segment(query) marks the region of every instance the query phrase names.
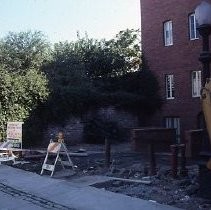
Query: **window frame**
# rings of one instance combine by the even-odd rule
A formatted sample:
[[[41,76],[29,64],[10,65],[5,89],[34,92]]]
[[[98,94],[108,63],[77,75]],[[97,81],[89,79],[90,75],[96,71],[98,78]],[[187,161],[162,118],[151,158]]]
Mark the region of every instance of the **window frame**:
[[[169,100],[175,99],[175,88],[174,75],[172,74],[166,74],[165,77],[165,85],[166,95],[166,99]],[[168,82],[170,82],[169,85],[170,85],[168,88]]]
[[[163,30],[164,44],[167,48],[167,46],[172,46],[173,44],[173,22],[172,20],[168,20],[164,22],[163,23]],[[169,39],[167,36],[166,32],[169,32]]]
[[[195,17],[195,13],[192,13],[188,15],[188,19],[189,31],[189,38],[191,41],[196,40],[200,39],[199,38],[199,32],[197,30],[197,22]],[[191,18],[194,17],[193,28],[192,28],[192,24],[191,20],[192,22]],[[192,37],[192,29],[194,30],[194,37]]]
[[[181,118],[177,116],[165,116],[164,119],[164,126],[167,128],[174,128],[176,131],[176,141],[178,141],[174,143],[181,143]]]
[[[191,73],[192,93],[192,97],[195,98],[201,97],[201,93],[202,81],[202,71],[200,70],[196,71],[192,71]],[[194,75],[195,73],[195,77],[194,79]],[[195,92],[196,89],[196,94]]]

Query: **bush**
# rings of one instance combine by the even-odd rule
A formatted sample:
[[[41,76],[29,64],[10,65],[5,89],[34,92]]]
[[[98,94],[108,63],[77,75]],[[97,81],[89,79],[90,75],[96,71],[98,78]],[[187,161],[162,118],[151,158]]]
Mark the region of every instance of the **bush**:
[[[95,144],[104,144],[105,138],[109,139],[112,142],[118,142],[122,141],[121,134],[121,130],[116,121],[105,120],[98,118],[94,118],[87,122],[87,123],[84,128],[84,139],[86,143]]]

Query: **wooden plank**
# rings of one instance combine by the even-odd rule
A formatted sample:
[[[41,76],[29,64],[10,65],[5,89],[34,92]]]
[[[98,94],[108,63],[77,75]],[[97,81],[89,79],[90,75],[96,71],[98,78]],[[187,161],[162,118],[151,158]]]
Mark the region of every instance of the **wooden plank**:
[[[88,156],[88,153],[84,152],[69,152],[67,153],[71,156],[75,156],[84,157]],[[39,150],[25,150],[28,151],[34,152],[32,151],[37,152],[38,152],[45,155],[44,156],[46,155],[46,150],[41,150],[37,149]],[[60,154],[67,154],[63,151],[61,151]]]
[[[128,182],[132,182],[144,184],[151,184],[152,182],[147,180],[143,180],[129,179],[123,178],[109,177],[110,178],[112,179],[110,180],[116,180]]]
[[[69,152],[68,154],[71,156],[84,157],[88,156],[88,154],[86,153],[81,153]],[[67,154],[65,152],[61,152],[60,154]]]
[[[32,151],[28,149],[26,149],[12,148],[1,148],[0,146],[0,151]]]

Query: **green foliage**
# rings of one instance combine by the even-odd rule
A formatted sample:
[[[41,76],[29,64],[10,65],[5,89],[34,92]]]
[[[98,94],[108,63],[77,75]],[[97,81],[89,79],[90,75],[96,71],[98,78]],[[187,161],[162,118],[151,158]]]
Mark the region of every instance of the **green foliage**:
[[[6,125],[8,121],[22,121],[26,120],[34,109],[46,100],[49,94],[48,86],[48,82],[46,76],[39,69],[46,59],[50,56],[49,51],[49,46],[41,32],[30,32],[10,33],[0,41],[0,123],[0,139],[5,138],[5,131]]]
[[[91,108],[95,108],[99,106],[104,106],[111,105],[136,113],[140,113],[153,114],[161,105],[160,98],[158,92],[159,88],[156,79],[151,72],[144,67],[140,70],[141,55],[139,45],[139,30],[128,30],[118,32],[115,38],[107,41],[91,39],[86,36],[82,38],[78,35],[78,39],[74,42],[61,42],[54,45],[51,62],[43,68],[46,73],[50,84],[51,94],[48,103],[49,116],[53,119],[61,121],[68,117],[70,113],[80,115]]]
[[[104,120],[98,117],[92,119],[88,122],[87,123],[84,128],[84,138],[86,142],[86,143],[97,144],[104,144],[105,140],[105,138],[109,139],[112,143],[119,142],[121,142],[122,141],[120,129],[116,121]]]
[[[122,76],[110,78],[106,80],[98,80],[98,85],[99,91],[103,93],[104,97],[103,98],[104,105],[109,105],[111,104],[117,108],[125,110],[135,114],[140,114],[153,115],[160,107],[161,109],[162,101],[159,94],[159,85],[157,80],[150,70],[145,70],[143,69],[138,71],[128,73]]]
[[[137,115],[143,119],[146,117],[148,118],[153,115],[156,111],[160,109],[163,103],[162,99],[161,99],[159,90],[160,90],[159,84],[157,79],[153,73],[151,72],[145,59],[142,54],[141,59],[142,62],[138,71],[133,72],[129,72],[119,77],[111,78],[107,80],[106,85],[100,85],[108,95],[108,97],[117,108],[121,108],[126,110]]]
[[[50,49],[49,44],[46,40],[45,36],[39,31],[31,32],[33,31],[27,31],[29,32],[25,32],[15,33],[11,32],[4,38],[0,41],[0,64],[10,71],[21,71],[26,70],[30,68],[39,69],[43,62],[49,59],[50,53]]]
[[[59,43],[55,44],[53,56],[56,61],[60,63],[67,61],[71,57],[81,62],[85,65],[86,72],[89,77],[93,79],[114,77],[122,75],[129,72],[138,70],[140,63],[140,55],[141,57],[140,48],[139,31],[131,29],[131,30],[127,29],[118,33],[115,38],[107,41],[103,40],[97,41],[99,40],[89,38],[86,36],[82,38],[78,35],[78,41],[67,43],[69,42]]]
[[[121,31],[117,34],[115,38],[107,41],[106,40],[102,40],[99,42],[94,41],[87,38],[81,39],[78,41],[83,43],[85,42],[89,43],[89,47],[85,48],[84,59],[86,65],[87,71],[91,78],[97,79],[100,78],[107,78],[120,76],[130,72],[138,70],[140,63],[140,55],[141,57],[140,49],[139,30],[131,30],[127,29],[126,31]],[[94,44],[97,46],[93,47],[93,45]]]
[[[84,61],[86,68],[88,74],[90,78],[94,79],[103,78],[107,78],[112,77],[123,74],[124,73],[124,69],[125,61],[124,56],[119,54],[113,49],[109,47],[105,41],[102,41],[98,48],[97,48],[93,51],[89,51],[85,52],[85,56]]]
[[[140,41],[140,32],[139,30],[129,29],[125,29],[127,30],[121,31],[119,32],[114,39],[109,40],[106,44],[112,51],[121,56],[124,58],[124,64],[122,67],[123,72],[122,72],[121,76],[124,73],[132,72],[133,71],[137,71],[139,68],[141,60]]]
[[[22,121],[26,119],[29,115],[31,111],[47,98],[48,94],[47,83],[46,77],[41,73],[33,69],[29,69],[24,75],[9,72],[1,67],[0,70],[0,119],[1,125],[0,129],[1,137],[2,139],[5,129],[7,121]]]
[[[26,135],[32,139],[31,135],[37,135],[37,130],[43,129],[49,121],[63,122],[72,115],[76,115],[80,116],[88,110],[111,105],[117,108],[124,109],[137,115],[145,113],[146,115],[153,114],[162,104],[158,93],[159,87],[156,79],[150,71],[144,65],[140,71],[141,58],[139,34],[138,30],[127,30],[118,33],[114,39],[108,40],[100,40],[91,39],[86,36],[82,38],[78,35],[78,39],[74,42],[62,42],[55,44],[52,50],[44,35],[40,32],[31,32],[11,33],[0,41],[0,103],[0,108],[1,136],[5,128],[6,122],[10,120],[26,120],[28,132]],[[87,125],[87,133],[97,131],[102,136],[98,138],[103,140],[111,134],[113,137],[119,132],[114,122],[107,122],[97,119]]]
[[[84,112],[89,109],[89,107],[95,103],[95,98],[96,96],[95,89],[92,84],[86,73],[84,65],[76,55],[70,55],[74,52],[68,48],[66,44],[62,45],[60,42],[60,46],[57,46],[53,54],[53,60],[49,64],[44,67],[45,72],[49,81],[49,85],[51,92],[48,102],[49,119],[55,121],[62,121],[69,117],[69,115],[80,115]]]

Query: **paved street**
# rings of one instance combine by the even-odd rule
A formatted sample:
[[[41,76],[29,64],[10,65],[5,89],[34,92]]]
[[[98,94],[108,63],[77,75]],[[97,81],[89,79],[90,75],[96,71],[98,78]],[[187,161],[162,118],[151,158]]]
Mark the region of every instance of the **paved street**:
[[[41,176],[34,173],[28,172],[3,165],[0,165],[0,209],[5,209],[9,210],[18,209],[37,210],[42,209],[77,210],[130,210],[176,210],[176,208],[135,198],[120,194],[109,192],[102,189],[97,189],[82,183],[83,178],[80,182],[68,181],[60,179],[51,178],[47,176]]]
[[[73,210],[73,209],[56,203],[46,199],[33,195],[29,193],[23,192],[25,191],[18,190],[7,185],[1,183],[0,186],[0,209],[14,210],[18,209],[23,210],[23,209],[38,210],[46,209],[65,210]]]
[[[19,197],[14,197],[14,195],[12,195],[5,193],[1,191],[0,192],[0,209],[3,210],[21,210],[25,209],[34,210],[40,210],[47,209],[37,206],[36,204],[32,204],[32,203],[26,200],[23,200]]]

